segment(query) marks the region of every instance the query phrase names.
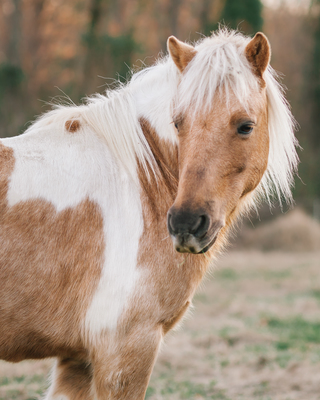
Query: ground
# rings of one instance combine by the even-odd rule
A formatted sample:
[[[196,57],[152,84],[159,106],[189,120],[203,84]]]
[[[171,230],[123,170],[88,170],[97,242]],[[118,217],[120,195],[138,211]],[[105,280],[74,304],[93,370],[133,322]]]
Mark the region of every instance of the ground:
[[[216,262],[211,276],[207,278],[195,297],[193,310],[187,317],[178,331],[169,334],[165,341],[155,367],[146,396],[147,400],[185,400],[189,399],[244,400],[316,400],[320,398],[320,252],[267,252],[247,250],[243,251],[230,251]],[[0,362],[0,400],[25,400],[38,399],[45,388],[52,360],[13,364]]]

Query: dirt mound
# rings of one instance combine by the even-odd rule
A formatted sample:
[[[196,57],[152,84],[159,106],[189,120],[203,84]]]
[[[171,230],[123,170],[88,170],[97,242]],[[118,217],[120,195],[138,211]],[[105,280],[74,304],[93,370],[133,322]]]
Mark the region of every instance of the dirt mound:
[[[299,251],[311,251],[320,249],[320,223],[308,216],[303,210],[296,208],[296,209],[280,217],[273,221],[255,228],[251,228],[245,227],[241,230],[239,240],[237,247],[253,248],[267,251],[272,250]]]

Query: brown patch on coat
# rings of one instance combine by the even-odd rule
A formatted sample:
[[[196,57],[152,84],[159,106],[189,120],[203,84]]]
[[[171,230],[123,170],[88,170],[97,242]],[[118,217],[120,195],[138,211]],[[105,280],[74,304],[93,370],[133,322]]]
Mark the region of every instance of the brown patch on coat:
[[[93,400],[94,398],[92,391],[92,377],[93,373],[91,364],[68,358],[66,359],[59,360],[57,364],[55,373],[54,388],[52,392],[52,397],[54,398],[59,395],[65,395],[68,399],[87,400]]]
[[[79,120],[68,120],[67,122],[66,120],[65,126],[66,130],[73,133],[80,129],[81,125]]]
[[[123,331],[117,332],[116,338],[109,337],[105,340],[103,345],[96,349],[92,357],[94,365],[94,380],[96,396],[100,399],[125,400],[131,399],[140,400],[144,399],[148,383],[155,361],[161,339],[161,335],[159,329],[156,330],[148,325],[134,325],[134,329],[127,331]]]
[[[87,198],[75,207],[58,212],[50,202],[40,199],[22,201],[10,207],[7,202],[7,194],[10,177],[14,167],[13,150],[0,144],[0,268],[0,358],[9,361],[18,361],[29,358],[66,357],[87,358],[87,351],[81,338],[81,324],[99,279],[103,262],[104,246],[103,221],[100,208]]]
[[[149,177],[145,174],[140,174],[140,182],[144,192],[149,192],[149,206],[155,214],[155,216],[159,217],[159,193],[156,189],[150,190],[150,185],[152,185],[155,189],[161,181],[161,186],[165,187],[164,198],[168,195],[170,199],[174,199],[177,190],[178,182],[178,147],[168,143],[164,144],[155,131],[150,125],[148,121],[144,119],[140,119],[140,124],[156,162],[156,172],[159,177],[155,177],[153,172],[149,168]]]
[[[176,38],[174,36],[170,36],[168,39],[167,44],[168,50],[174,62],[180,71],[181,72],[183,72],[187,66],[191,61],[197,53],[197,51],[191,46],[185,43],[180,41]]]
[[[254,73],[260,78],[265,86],[265,84],[262,78],[263,74],[267,67],[270,61],[271,53],[271,49],[268,40],[264,34],[259,31],[254,37],[248,44],[246,47],[245,52],[246,57],[250,64],[252,65]]]

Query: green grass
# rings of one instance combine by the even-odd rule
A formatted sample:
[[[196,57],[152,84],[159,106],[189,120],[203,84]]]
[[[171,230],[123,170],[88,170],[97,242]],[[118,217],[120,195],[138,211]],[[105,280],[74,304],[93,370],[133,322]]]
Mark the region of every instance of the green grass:
[[[292,271],[288,270],[281,270],[277,271],[275,270],[271,270],[269,271],[267,270],[263,272],[262,276],[266,279],[280,280],[285,279],[291,277],[292,273]]]
[[[312,290],[308,293],[311,297],[313,297],[319,301],[320,303],[320,289],[314,289]]]
[[[43,394],[46,388],[46,377],[42,375],[37,374],[28,376],[24,375],[7,378],[9,377],[0,377],[0,400],[32,400],[39,399],[41,394]]]
[[[220,270],[215,273],[215,278],[218,280],[235,280],[239,277],[237,273],[234,269],[229,268],[225,268]]]
[[[233,346],[238,340],[237,333],[238,330],[233,327],[226,326],[219,331],[219,336],[227,342],[229,346]]]
[[[153,387],[152,382],[148,388],[147,393],[145,398],[151,400],[154,398],[159,398],[167,400],[173,399],[190,400],[198,399],[215,400],[232,400],[225,395],[224,391],[220,390],[215,387],[216,383],[215,381],[212,381],[207,384],[199,384],[189,381],[177,381],[170,377],[166,374],[164,374],[158,378],[157,383],[157,388]]]
[[[197,293],[196,293],[194,297],[194,301],[198,301],[202,303],[208,303],[208,296],[204,293],[199,292]]]
[[[267,321],[268,328],[279,337],[281,345],[280,346],[284,347],[286,342],[288,346],[298,346],[302,344],[311,343],[320,343],[320,322],[316,321],[308,321],[299,316],[287,319],[271,318],[270,317]]]

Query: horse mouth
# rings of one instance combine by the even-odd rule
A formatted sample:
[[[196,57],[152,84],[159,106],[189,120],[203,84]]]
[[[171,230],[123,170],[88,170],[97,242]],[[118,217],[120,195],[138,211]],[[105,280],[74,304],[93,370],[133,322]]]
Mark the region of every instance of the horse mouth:
[[[182,235],[171,236],[176,251],[181,253],[202,254],[206,253],[214,244],[216,242],[220,229],[214,233],[213,237],[210,238],[209,241],[205,240],[200,241],[192,235],[188,234]]]
[[[218,236],[218,232],[211,241],[199,252],[196,254],[203,254],[207,252],[213,245],[216,241]]]

